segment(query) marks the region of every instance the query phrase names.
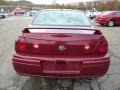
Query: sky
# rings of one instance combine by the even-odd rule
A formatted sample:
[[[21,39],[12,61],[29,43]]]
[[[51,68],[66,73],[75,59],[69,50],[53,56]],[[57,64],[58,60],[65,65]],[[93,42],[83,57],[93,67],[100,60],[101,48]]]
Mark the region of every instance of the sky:
[[[81,2],[92,1],[96,1],[94,0],[56,0],[56,3],[63,4],[64,3],[65,4],[75,2],[80,2],[83,1]],[[30,1],[36,4],[51,4],[55,1],[53,0],[28,0],[26,1]]]

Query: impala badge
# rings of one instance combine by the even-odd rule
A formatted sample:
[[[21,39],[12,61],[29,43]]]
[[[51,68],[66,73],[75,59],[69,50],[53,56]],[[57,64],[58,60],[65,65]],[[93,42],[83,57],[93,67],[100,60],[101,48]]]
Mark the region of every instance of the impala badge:
[[[64,51],[66,49],[64,45],[61,45],[57,48],[61,51]]]

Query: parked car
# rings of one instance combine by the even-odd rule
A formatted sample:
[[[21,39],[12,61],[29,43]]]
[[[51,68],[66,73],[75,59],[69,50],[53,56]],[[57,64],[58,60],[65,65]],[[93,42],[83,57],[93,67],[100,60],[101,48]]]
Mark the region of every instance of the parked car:
[[[100,30],[95,29],[90,23],[89,21],[83,12],[75,10],[53,10],[43,10],[39,12],[37,16],[36,15],[30,25],[27,26],[29,27],[25,27],[21,34],[17,38],[15,42],[15,52],[13,56],[12,61],[14,68],[17,73],[21,75],[35,76],[46,77],[65,78],[92,77],[90,78],[95,77],[103,76],[107,71],[109,67],[110,61],[108,54],[108,45],[107,41]]]
[[[29,16],[34,16],[39,12],[36,10],[32,10],[29,12]]]
[[[87,17],[91,19],[95,18],[96,16],[96,14],[97,16],[99,12],[95,10],[90,10],[86,12]]]
[[[0,13],[0,18],[5,18],[5,15],[4,15]]]
[[[103,12],[105,13],[101,14],[96,17],[95,22],[100,24],[103,25],[110,27],[115,26],[116,26],[120,25],[120,11],[106,11],[108,12]]]
[[[24,15],[29,16],[34,16],[39,12],[36,10],[32,10],[25,13],[27,14]]]
[[[6,13],[1,13],[0,11],[0,18],[4,18],[8,17],[8,14]]]

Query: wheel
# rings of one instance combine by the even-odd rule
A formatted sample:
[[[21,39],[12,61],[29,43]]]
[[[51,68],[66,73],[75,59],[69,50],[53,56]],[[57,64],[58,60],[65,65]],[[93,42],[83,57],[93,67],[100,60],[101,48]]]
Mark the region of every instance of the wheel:
[[[2,18],[5,18],[4,14],[3,16],[2,14]]]
[[[92,21],[93,17],[90,15],[89,19],[90,18]]]
[[[112,20],[110,20],[109,22],[108,20],[107,26],[109,27],[113,27],[115,24],[116,23]]]
[[[90,17],[91,21],[93,18],[94,17]]]
[[[99,24],[102,26],[104,26],[104,24]]]

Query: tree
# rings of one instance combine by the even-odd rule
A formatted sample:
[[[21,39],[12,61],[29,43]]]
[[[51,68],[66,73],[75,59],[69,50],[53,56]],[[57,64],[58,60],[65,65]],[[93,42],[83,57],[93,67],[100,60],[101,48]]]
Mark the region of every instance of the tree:
[[[79,10],[84,10],[84,12],[86,8],[83,2],[78,3],[78,6],[75,8]]]
[[[105,10],[106,6],[106,5],[103,1],[99,1],[101,2],[96,6],[99,11],[101,11]]]
[[[6,4],[6,1],[4,0],[0,0],[0,5],[2,5]]]
[[[111,0],[107,2],[106,5],[109,10],[119,10],[120,8],[120,1],[118,0]]]

